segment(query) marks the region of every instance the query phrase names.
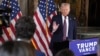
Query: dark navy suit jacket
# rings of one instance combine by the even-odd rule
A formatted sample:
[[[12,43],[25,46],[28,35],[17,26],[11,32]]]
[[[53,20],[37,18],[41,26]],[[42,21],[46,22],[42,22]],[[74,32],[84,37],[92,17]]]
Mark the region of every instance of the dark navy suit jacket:
[[[51,24],[49,30],[52,32],[53,29],[52,28],[53,23],[55,20],[58,25],[59,23],[59,28],[54,32],[51,39],[50,46],[51,51],[53,51],[53,44],[56,42],[62,42],[63,40],[63,29],[62,16],[61,14],[57,15],[52,18]],[[69,21],[68,35],[68,40],[76,39],[76,24],[75,17],[69,15],[68,17]]]

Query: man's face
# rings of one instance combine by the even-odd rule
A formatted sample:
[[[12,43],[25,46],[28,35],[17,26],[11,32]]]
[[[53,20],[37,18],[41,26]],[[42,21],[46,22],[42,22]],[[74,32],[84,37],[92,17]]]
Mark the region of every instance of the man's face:
[[[70,6],[68,5],[64,6],[61,6],[61,12],[63,16],[67,16],[69,14],[70,10]]]

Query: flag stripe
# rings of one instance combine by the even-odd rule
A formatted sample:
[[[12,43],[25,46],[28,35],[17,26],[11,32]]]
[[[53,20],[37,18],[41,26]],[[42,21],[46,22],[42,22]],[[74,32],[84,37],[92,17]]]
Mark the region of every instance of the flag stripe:
[[[51,20],[53,16],[55,13],[55,8],[54,1],[52,0],[40,0],[36,11],[35,12],[33,17],[37,27],[36,26],[36,31],[34,37],[34,43],[36,41],[37,46],[41,51],[45,53],[46,56],[52,56],[52,53],[50,49],[49,50],[49,45],[51,38],[51,34],[48,30],[49,25],[50,25]],[[54,11],[54,14],[53,13]],[[52,17],[51,18],[51,16],[52,16]]]
[[[38,46],[36,40],[35,42],[34,36],[31,40],[33,45],[34,46],[36,50],[40,50]]]
[[[51,21],[53,16],[56,15],[56,11],[54,12],[49,16],[48,15],[49,24]]]
[[[44,41],[45,39],[43,39],[43,35],[47,36],[45,34],[43,34],[43,31],[40,31],[43,30],[41,29],[40,23],[37,23],[37,22],[40,22],[41,21],[42,22],[44,21],[42,19],[40,19],[40,21],[35,21],[38,26],[37,26],[38,31],[41,32],[42,38]],[[37,10],[37,14],[39,15],[37,17],[41,18],[41,16],[39,16],[40,13],[38,12],[38,10]],[[47,24],[44,23],[41,24],[43,27]],[[48,41],[45,41],[45,43]],[[45,27],[44,29],[46,29]],[[46,30],[44,30],[46,32]],[[44,38],[46,38],[45,36]],[[48,38],[46,40],[48,40]],[[49,45],[49,43],[47,43]],[[35,17],[34,17],[35,18]],[[37,19],[37,18],[36,18]],[[39,28],[39,29],[38,28]],[[40,29],[41,29],[41,30]]]
[[[47,32],[46,32],[46,22],[44,20],[39,10],[39,8],[37,8],[36,13],[37,13],[37,16],[39,21],[40,20],[42,24],[43,27],[42,28],[44,28],[44,30],[46,34],[44,34],[46,36],[45,38],[48,40],[46,42],[49,44],[49,41],[50,40],[49,37],[47,36]],[[41,27],[40,24],[36,26],[39,26],[40,29],[41,29]],[[42,32],[44,33],[43,31],[42,32],[40,32],[42,34]],[[37,20],[36,21],[38,22]],[[34,15],[36,17],[35,15]],[[36,18],[37,19],[37,18]],[[48,41],[48,42],[47,42]]]
[[[15,35],[15,29],[13,25],[11,24],[10,23],[10,27],[14,35]]]
[[[42,36],[42,38],[41,38],[45,45],[48,46],[48,44],[46,40],[44,35],[42,34],[44,33],[40,33],[36,34]],[[39,26],[37,26],[37,30],[38,32],[42,32]],[[39,25],[37,22],[35,23],[38,25]]]
[[[22,12],[20,10],[18,13],[19,18],[20,17],[22,16]],[[19,19],[18,17],[17,19]]]
[[[45,48],[44,50],[43,46],[39,40],[39,38],[37,38],[37,34],[35,32],[34,37],[35,35],[34,39],[36,40],[36,44],[38,45],[40,51],[44,52],[46,55]],[[37,50],[38,50],[38,49],[37,48]]]
[[[37,34],[39,35],[37,35],[39,38],[40,43],[44,46],[43,47],[45,50],[47,54],[47,56],[49,56],[47,50],[47,49],[42,39],[40,38],[42,37],[38,34],[40,34],[37,30],[36,33]]]
[[[11,38],[8,31],[4,26],[3,29],[8,39],[8,40],[6,41],[11,40]]]
[[[48,46],[47,42],[44,36],[42,33],[41,34],[39,32],[42,32],[39,26],[37,26],[37,29],[36,29],[36,34],[38,36],[40,43],[43,45],[44,48],[46,48],[45,45]],[[37,21],[35,21],[36,25],[40,25],[37,23]],[[41,38],[41,36],[43,37]],[[44,45],[44,44],[46,44]],[[35,18],[35,17],[34,17]],[[46,49],[45,50],[46,50]]]
[[[10,35],[12,40],[15,40],[15,32],[12,31],[15,31],[11,28],[14,26],[11,26],[13,24],[10,24],[10,27],[6,29],[8,30],[6,31],[9,31],[9,35]]]
[[[4,42],[8,40],[8,38],[6,34],[2,34],[2,38],[4,39]],[[5,33],[3,29],[2,28],[3,33]],[[2,43],[3,43],[3,42],[2,41]]]
[[[13,40],[15,39],[15,24],[18,18],[19,19],[22,15],[22,14],[19,7],[18,2],[17,0],[3,0],[1,6],[1,7],[5,9],[5,8],[9,8],[9,6],[12,11],[11,10],[10,14],[8,13],[4,13],[4,17],[5,15],[9,16],[10,20],[10,22],[9,27],[4,27],[2,28],[3,32],[2,37],[0,39],[0,44],[1,44],[6,41]]]
[[[40,27],[41,26],[37,26],[37,29],[39,33],[37,33],[37,35],[39,35],[43,37],[41,38],[45,45],[46,45],[47,51],[49,51],[48,48],[47,49],[48,45],[47,42],[43,34],[43,33],[40,33],[41,32],[42,32]],[[36,20],[35,21],[36,25],[39,25]],[[34,19],[36,18],[35,16]],[[36,36],[35,35],[35,37],[36,37]],[[38,38],[39,38],[39,37],[38,36]],[[41,49],[41,51],[42,51],[42,50]],[[49,53],[50,53],[51,52],[49,52]]]
[[[0,40],[1,44],[0,45],[4,42],[4,40],[2,36],[1,35]]]
[[[39,26],[40,26],[43,33],[46,39],[48,44],[49,44],[49,41],[47,39],[45,28],[43,28],[42,23],[37,15],[37,13],[35,13],[36,19],[38,22]]]

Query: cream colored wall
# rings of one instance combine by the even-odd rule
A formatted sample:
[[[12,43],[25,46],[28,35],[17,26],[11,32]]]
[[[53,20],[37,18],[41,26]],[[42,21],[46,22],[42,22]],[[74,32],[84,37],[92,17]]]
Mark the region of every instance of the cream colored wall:
[[[28,0],[18,0],[19,6],[20,4],[20,8],[21,10],[23,15],[27,15],[27,11],[28,7],[27,4]]]
[[[35,11],[38,5],[38,0],[35,0],[34,3],[34,11]]]
[[[1,3],[1,1],[3,0],[0,0],[0,5]]]

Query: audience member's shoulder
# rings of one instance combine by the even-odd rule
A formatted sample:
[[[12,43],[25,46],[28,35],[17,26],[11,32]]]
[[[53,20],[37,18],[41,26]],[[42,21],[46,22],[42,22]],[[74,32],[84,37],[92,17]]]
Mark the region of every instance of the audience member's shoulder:
[[[0,46],[0,56],[17,56],[15,55],[20,56],[35,56],[34,50],[35,52],[35,50],[29,43],[21,41],[8,41],[4,43]],[[16,53],[16,51],[17,51],[17,52]]]
[[[66,48],[67,49],[63,49],[58,52],[55,56],[74,56],[73,50],[72,52],[71,50]]]
[[[45,54],[43,52],[36,50],[35,51],[36,56],[45,56]]]

